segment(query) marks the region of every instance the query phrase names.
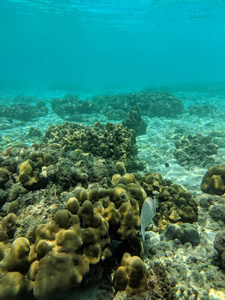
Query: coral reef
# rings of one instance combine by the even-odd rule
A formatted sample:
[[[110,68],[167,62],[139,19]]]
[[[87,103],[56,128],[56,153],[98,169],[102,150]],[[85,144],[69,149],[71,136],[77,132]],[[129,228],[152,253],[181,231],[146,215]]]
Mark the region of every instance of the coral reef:
[[[190,168],[197,165],[203,167],[207,167],[217,162],[216,158],[213,155],[217,154],[218,146],[212,142],[212,137],[209,135],[204,137],[203,135],[199,134],[195,136],[189,135],[188,136],[188,137],[183,136],[182,138],[181,136],[181,141],[175,143],[176,149],[174,152],[174,156],[175,156],[179,164],[187,168]]]
[[[9,153],[20,154],[24,161],[13,167],[19,170],[18,180],[24,185],[25,181],[21,181],[22,174],[33,182],[34,172],[45,167],[48,180],[46,185],[38,192],[25,183],[25,187],[31,192],[18,191],[14,202],[7,206],[7,213],[1,221],[0,234],[0,253],[1,267],[0,265],[2,287],[0,291],[0,296],[3,300],[11,298],[16,299],[25,293],[32,293],[36,299],[49,299],[57,291],[66,291],[74,286],[79,286],[88,276],[92,265],[100,264],[104,261],[108,261],[111,256],[111,241],[122,241],[121,247],[114,251],[114,255],[120,257],[122,248],[130,249],[131,253],[141,254],[142,248],[139,241],[135,242],[140,230],[140,210],[147,194],[135,175],[127,172],[124,162],[117,162],[115,166],[117,171],[112,177],[110,182],[104,181],[100,184],[89,183],[85,189],[86,175],[82,186],[78,180],[80,174],[75,175],[76,179],[67,192],[63,189],[67,186],[63,184],[58,198],[57,191],[54,187],[54,181],[58,176],[53,174],[61,156],[62,147],[47,152],[38,150],[36,145],[36,152],[26,148],[22,152],[17,149],[5,151],[4,162],[7,167],[8,163]],[[126,292],[131,295],[143,295],[147,284],[144,265],[139,257],[131,258],[130,253],[124,262],[128,276]],[[3,169],[2,179],[8,180],[11,175],[7,169]],[[140,178],[143,186],[148,187],[144,185],[145,179]],[[64,175],[56,180],[63,181]],[[136,280],[136,273],[142,276]],[[15,288],[11,289],[9,284],[14,284]],[[18,187],[18,181],[12,185]],[[132,245],[127,246],[132,239]],[[21,207],[25,208],[21,212]],[[135,244],[137,249],[133,249]]]
[[[42,188],[46,187],[47,183],[47,175],[46,171],[44,167],[51,165],[53,162],[53,158],[51,154],[45,154],[41,152],[35,151],[37,152],[31,152],[29,155],[29,159],[21,163],[17,166],[18,178],[18,179],[25,188],[29,190],[33,190]]]
[[[125,240],[135,237],[138,233],[139,229],[139,205],[138,200],[142,201],[146,195],[138,183],[136,183],[132,174],[125,173],[124,176],[123,184],[117,183],[114,188],[106,189],[93,189],[87,190],[78,187],[74,190],[73,197],[68,200],[66,206],[69,210],[65,208],[57,210],[53,217],[52,223],[46,224],[41,224],[29,234],[29,240],[24,237],[20,237],[16,238],[8,251],[3,251],[6,246],[3,242],[14,237],[17,219],[14,213],[8,214],[2,221],[1,237],[2,247],[1,257],[2,263],[1,269],[5,279],[13,275],[12,272],[19,272],[19,282],[24,280],[24,275],[26,274],[28,281],[26,288],[32,290],[34,295],[37,299],[48,299],[56,290],[63,291],[68,290],[71,286],[75,286],[81,283],[83,278],[89,271],[89,264],[98,264],[100,260],[104,260],[111,256],[111,252],[109,248],[110,243],[112,239]],[[7,299],[9,292],[5,282],[1,291],[1,299]],[[24,282],[15,293],[15,297],[24,291]],[[126,179],[132,186],[130,187],[125,182]],[[135,187],[136,193],[132,192]],[[139,196],[136,201],[135,195]]]
[[[0,168],[0,188],[4,188],[6,184],[10,179],[10,175],[8,170],[4,168]]]
[[[0,166],[0,206],[7,200],[9,191],[10,190],[11,180],[10,174],[8,170],[5,168],[1,168]]]
[[[203,117],[216,116],[217,112],[217,108],[213,105],[209,103],[205,102],[201,103],[200,102],[198,103],[194,103],[194,104],[189,106],[188,109],[189,114],[192,115],[197,115],[199,117]]]
[[[113,285],[116,292],[126,290],[127,296],[138,295],[140,298],[145,297],[147,288],[147,273],[143,262],[140,257],[136,256],[132,256],[128,253],[125,253],[122,258],[120,267],[117,269],[115,274],[114,281]]]
[[[178,224],[189,222],[187,223],[192,223],[196,221],[198,217],[198,205],[192,196],[191,193],[187,192],[184,188],[179,185],[173,183],[172,181],[164,179],[159,173],[155,173],[147,172],[145,176],[136,175],[136,177],[146,192],[148,196],[155,197],[156,195],[159,202],[159,206],[155,216],[154,221],[158,228],[159,232],[162,232],[166,227],[168,223]]]
[[[134,158],[137,153],[137,149],[135,133],[134,131],[125,127],[121,124],[114,124],[110,123],[104,124],[97,122],[92,126],[84,126],[80,124],[76,124],[67,122],[65,124],[59,125],[53,125],[49,127],[45,134],[44,138],[44,142],[51,143],[57,143],[66,149],[79,149],[81,150],[103,158],[111,158],[113,161],[122,160],[126,165],[131,167],[134,162]]]
[[[51,104],[53,111],[63,119],[65,120],[72,121],[83,121],[83,114],[89,114],[89,115],[99,111],[98,107],[97,106],[94,102],[86,100],[82,100],[78,99],[78,97],[74,95],[67,95],[62,98],[54,98],[51,100]]]
[[[150,104],[148,110],[148,114],[151,118],[156,116],[161,117],[174,118],[178,116],[183,113],[184,113],[184,108],[182,103],[180,99],[176,98],[173,94],[160,92],[161,93],[151,93],[150,96]]]
[[[122,124],[130,129],[132,129],[135,131],[136,135],[141,135],[146,133],[147,123],[142,119],[140,109],[138,106],[133,106],[129,111],[125,120],[123,120]]]
[[[37,118],[45,116],[48,114],[48,109],[44,102],[43,101],[39,101],[34,105],[30,105],[25,102],[20,102],[7,106],[3,104],[0,104],[0,117],[4,117],[5,118],[11,120],[15,119],[23,121],[29,121],[35,118]]]
[[[225,193],[225,165],[221,164],[219,165],[213,166],[208,169],[206,173],[202,179],[201,186],[201,190],[206,193],[218,195],[221,195]]]
[[[217,110],[217,118],[213,119],[213,113],[199,122],[197,117],[186,114],[176,119],[167,119],[171,114],[167,108],[176,110],[176,102],[171,94],[163,93],[143,92],[109,96],[96,96],[103,101],[77,100],[67,94],[68,114],[79,120],[87,120],[89,126],[67,123],[53,126],[46,138],[45,131],[48,126],[59,119],[55,113],[27,124],[23,121],[2,118],[0,144],[2,151],[0,155],[0,300],[40,299],[100,299],[116,300],[157,299],[225,299],[224,276],[225,257],[224,250],[225,206],[223,165],[214,166],[202,183],[205,193],[200,193],[199,184],[202,178],[202,164],[196,167],[196,162],[190,160],[190,170],[186,170],[178,165],[173,156],[173,141],[185,134],[199,132],[210,135],[207,140],[193,137],[189,142],[195,144],[194,152],[189,152],[190,159],[197,153],[198,148],[204,153],[204,157],[199,153],[199,161],[209,155],[211,163],[215,162],[216,154],[223,162],[224,155],[223,140],[224,136],[222,128],[224,113]],[[138,105],[141,111],[132,113],[130,117],[150,116],[150,108],[162,117],[144,118],[149,120],[149,134],[138,138],[139,154],[152,172],[132,173],[138,170],[139,162],[133,149],[137,149],[136,141],[129,144],[128,140],[136,135],[133,130],[129,130],[122,125],[94,124],[94,118],[105,122],[104,114],[120,121],[124,119],[124,114]],[[151,197],[157,202],[156,215],[146,229],[144,243],[140,236],[141,210],[146,197]],[[69,111],[69,100],[79,110],[78,114]],[[218,153],[210,154],[213,149],[217,152],[217,147],[207,148],[210,141],[220,147]],[[143,266],[145,276],[135,276],[134,280],[128,277],[138,271],[143,275]],[[113,286],[112,277],[117,273],[116,295]],[[125,263],[118,267],[125,252],[129,253]],[[31,98],[23,103],[34,105],[37,100]],[[205,116],[204,109],[199,106],[198,116]],[[93,115],[89,102],[98,107]],[[181,113],[180,109],[173,117],[177,117]],[[189,96],[179,92],[187,100]],[[7,102],[0,97],[2,105]],[[187,190],[180,186],[175,181],[185,186]],[[219,101],[223,107],[223,97]],[[118,147],[123,154],[118,155]],[[163,173],[165,177],[152,171]],[[15,98],[14,103],[20,100]],[[93,152],[93,143],[96,147]]]
[[[176,296],[175,291],[170,280],[168,279],[167,272],[165,268],[162,263],[158,262],[152,265],[151,269],[147,270],[144,265],[144,263],[141,258],[136,256],[132,256],[128,253],[125,253],[121,261],[121,264],[115,273],[114,278],[113,284],[116,294],[113,300],[124,300],[128,299],[133,300],[139,299],[142,300],[146,300],[150,299],[154,300],[163,299],[174,300],[178,299]]]
[[[94,96],[92,100],[96,104],[103,109],[103,112],[106,116],[111,114],[110,111],[118,112],[117,111],[119,107],[119,111],[123,110],[123,111],[127,112],[127,110],[133,106],[139,106],[142,114],[147,115],[151,117],[165,117],[172,118],[176,117],[184,112],[184,108],[181,100],[177,98],[172,94],[164,92],[153,92],[143,91],[145,92],[123,94],[109,95],[104,95]]]
[[[29,131],[28,132],[27,137],[32,139],[33,138],[37,138],[42,136],[42,134],[41,129],[37,127],[31,127],[33,126],[29,127]]]
[[[46,187],[47,184],[51,185],[55,185],[56,193],[70,189],[80,183],[84,186],[86,186],[88,182],[100,182],[104,178],[111,177],[115,171],[114,163],[109,159],[104,159],[95,157],[91,154],[84,153],[80,150],[69,150],[65,152],[63,148],[58,144],[44,145],[46,144],[36,144],[31,147],[25,148],[14,147],[3,151],[0,157],[2,168],[12,175],[17,182],[21,183],[20,185],[12,184],[12,180],[3,183],[6,179],[2,179],[2,185],[0,188],[0,192],[2,195],[2,199],[12,201],[16,199],[22,187],[24,187],[29,190],[35,190]]]
[[[106,119],[116,121],[120,121],[124,119],[125,119],[126,115],[126,112],[124,110],[120,109],[113,109],[108,107],[104,107],[103,111],[101,112],[108,118]]]

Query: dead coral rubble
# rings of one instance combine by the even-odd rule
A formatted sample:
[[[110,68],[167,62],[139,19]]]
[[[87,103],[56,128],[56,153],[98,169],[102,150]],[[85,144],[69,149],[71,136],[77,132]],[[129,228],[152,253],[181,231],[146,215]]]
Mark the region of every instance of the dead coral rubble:
[[[195,135],[197,136],[188,135],[187,137],[183,136],[181,137],[180,141],[175,143],[176,149],[174,152],[174,155],[180,165],[185,167],[190,168],[197,165],[197,166],[206,167],[216,163],[217,159],[213,155],[217,154],[218,146],[212,141],[212,137],[210,135],[206,136],[199,134]]]

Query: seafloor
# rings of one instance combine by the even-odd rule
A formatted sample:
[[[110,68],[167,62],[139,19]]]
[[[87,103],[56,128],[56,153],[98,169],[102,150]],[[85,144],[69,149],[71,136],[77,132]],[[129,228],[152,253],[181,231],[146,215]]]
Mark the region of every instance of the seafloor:
[[[217,154],[213,155],[215,163],[225,163],[225,101],[224,96],[215,96],[205,93],[191,93],[179,92],[175,95],[181,99],[186,111],[181,115],[175,118],[157,117],[142,117],[147,123],[147,133],[137,137],[139,161],[146,163],[146,169],[138,172],[142,173],[147,171],[160,173],[165,178],[184,187],[195,199],[199,205],[199,213],[198,218],[194,225],[200,236],[200,243],[194,246],[189,242],[183,244],[176,240],[162,240],[159,233],[148,234],[145,242],[143,259],[146,268],[149,272],[153,265],[163,265],[169,281],[175,292],[177,299],[201,300],[206,299],[214,300],[225,299],[225,272],[218,261],[218,254],[214,247],[214,241],[217,233],[225,229],[225,197],[203,193],[200,188],[201,181],[210,164],[203,165],[199,162],[190,163],[184,160],[183,165],[179,164],[174,155],[176,141],[183,137],[200,135],[212,137],[212,142],[218,146]],[[66,122],[54,113],[49,102],[49,97],[43,98],[49,109],[48,115],[29,121],[24,122],[17,120],[0,119],[0,147],[2,151],[10,147],[18,146],[22,148],[33,144],[41,142],[42,136],[31,137],[27,135],[31,126],[39,129],[43,134],[52,124],[62,124]],[[66,293],[55,294],[51,299],[74,299],[78,300],[87,299],[143,299],[139,297],[127,297],[123,292],[119,292],[115,295],[99,284],[88,289],[72,289]],[[209,110],[206,115],[189,114],[187,108],[196,102],[209,104]],[[89,114],[83,125],[91,125],[98,121],[104,123],[108,122],[107,118],[101,114]],[[30,212],[34,216],[33,210],[42,210],[41,206],[43,202],[43,198],[39,205],[35,207],[31,201],[18,212],[22,215]],[[211,212],[213,207],[220,205],[221,215],[215,218]],[[5,203],[0,210],[3,218],[8,207]],[[156,294],[154,299],[160,299]],[[54,207],[54,200],[50,205]],[[1,96],[2,102],[5,96]]]

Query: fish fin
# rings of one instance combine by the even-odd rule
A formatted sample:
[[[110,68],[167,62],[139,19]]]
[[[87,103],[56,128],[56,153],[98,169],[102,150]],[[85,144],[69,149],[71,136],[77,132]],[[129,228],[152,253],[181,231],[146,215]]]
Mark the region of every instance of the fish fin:
[[[144,226],[141,226],[141,230],[142,240],[145,241],[145,230]]]

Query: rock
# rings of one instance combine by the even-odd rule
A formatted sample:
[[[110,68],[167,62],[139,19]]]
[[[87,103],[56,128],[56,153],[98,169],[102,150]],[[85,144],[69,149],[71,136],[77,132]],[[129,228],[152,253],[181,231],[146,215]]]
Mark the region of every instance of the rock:
[[[216,221],[220,221],[220,220],[224,222],[225,222],[225,206],[221,205],[215,205],[210,209],[209,213],[212,218]]]
[[[219,259],[222,264],[222,267],[225,268],[225,231],[220,231],[217,235],[215,240],[214,243],[214,247],[218,253]]]
[[[168,224],[164,232],[161,236],[161,239],[164,240],[173,240],[177,238],[179,239],[181,234],[181,229],[179,225],[173,224]]]
[[[206,210],[209,210],[207,209],[211,206],[209,205],[212,205],[213,200],[212,197],[206,194],[202,194],[204,195],[200,195],[197,199],[198,203],[199,203],[200,207]]]
[[[200,242],[200,237],[198,232],[195,228],[193,224],[186,223],[182,223],[180,227],[181,229],[181,233],[180,240],[183,244],[187,242],[189,242],[194,246],[198,245]]]
[[[170,240],[179,239],[182,244],[184,244],[187,242],[191,243],[194,246],[198,245],[200,243],[200,239],[198,231],[195,228],[193,224],[185,223],[184,222],[181,226],[174,224],[168,224],[165,231],[161,236],[161,239],[164,240],[168,241]]]

